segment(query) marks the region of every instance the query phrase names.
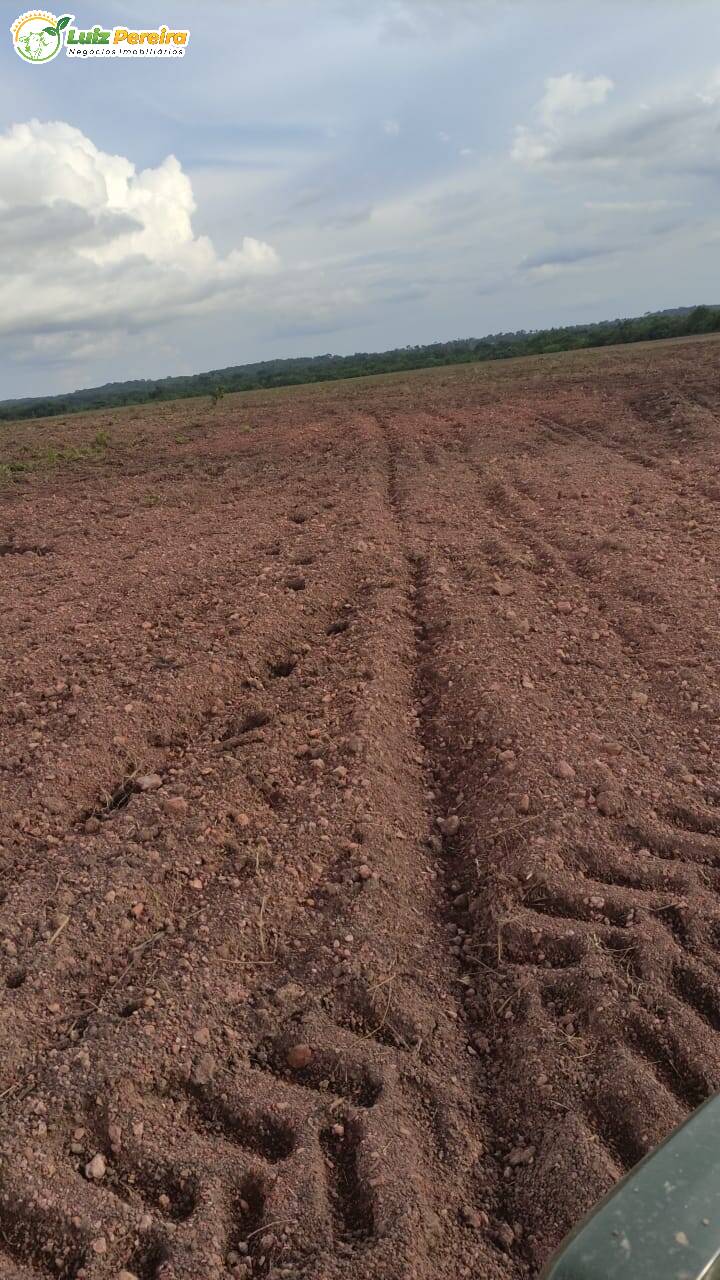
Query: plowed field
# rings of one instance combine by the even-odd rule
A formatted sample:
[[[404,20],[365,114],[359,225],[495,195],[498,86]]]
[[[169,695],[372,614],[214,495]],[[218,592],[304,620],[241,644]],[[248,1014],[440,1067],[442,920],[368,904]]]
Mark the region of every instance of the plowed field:
[[[5,1280],[246,1280],[260,1276],[293,1280],[511,1280],[536,1275],[573,1221],[720,1083],[720,598],[720,388],[717,340],[697,340],[226,397],[217,408],[196,400],[4,426],[0,429],[0,1272]]]

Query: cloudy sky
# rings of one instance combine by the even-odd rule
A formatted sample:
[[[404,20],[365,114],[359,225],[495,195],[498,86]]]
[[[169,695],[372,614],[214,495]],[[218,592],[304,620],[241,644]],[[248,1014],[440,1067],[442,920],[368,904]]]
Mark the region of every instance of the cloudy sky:
[[[191,372],[273,356],[368,350],[504,330],[592,320],[701,301],[720,303],[720,4],[711,0],[354,0],[122,0],[83,1],[76,25],[190,26],[191,42],[184,60],[95,62],[59,58],[44,67],[29,66],[16,57],[7,31],[0,59],[0,397],[54,392],[119,379]]]

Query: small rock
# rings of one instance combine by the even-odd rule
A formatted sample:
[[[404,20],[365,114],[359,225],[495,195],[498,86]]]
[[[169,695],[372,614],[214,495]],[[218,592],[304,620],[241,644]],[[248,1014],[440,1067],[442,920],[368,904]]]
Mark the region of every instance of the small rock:
[[[576,775],[575,769],[566,760],[562,760],[557,763],[555,771],[557,777],[561,779],[568,780],[574,779]]]
[[[531,803],[529,794],[525,793],[520,798],[518,802],[518,810],[523,813],[528,813],[530,809],[530,803]]]
[[[188,803],[183,797],[177,796],[169,796],[164,798],[163,804],[166,811],[172,814],[185,814],[188,810]]]
[[[507,597],[513,595],[515,591],[515,589],[513,585],[505,581],[499,580],[495,580],[492,584],[491,589],[493,593],[501,597]]]
[[[566,614],[572,613],[574,607],[571,601],[564,599],[560,599],[556,605],[556,610],[561,613]]]
[[[642,691],[636,690],[631,695],[632,702],[639,707],[644,707],[648,705],[649,699],[648,694]]]
[[[286,584],[288,588],[294,591],[301,591],[305,589],[306,585],[306,579],[301,576],[295,576],[287,579]]]
[[[372,872],[370,866],[364,863],[358,867],[358,875],[361,880],[365,881],[371,878]]]
[[[437,825],[442,834],[449,837],[454,836],[459,831],[460,825],[460,818],[456,815],[451,815],[446,818],[437,818]]]
[[[314,1055],[311,1047],[306,1044],[298,1044],[293,1046],[287,1051],[286,1060],[289,1067],[293,1070],[302,1070],[306,1068],[311,1064]]]
[[[204,1026],[197,1029],[194,1033],[194,1039],[197,1044],[203,1046],[209,1046],[211,1039],[211,1033],[209,1027]]]
[[[85,1167],[85,1174],[89,1179],[99,1181],[103,1179],[106,1173],[107,1166],[105,1158],[101,1153],[97,1153],[88,1163]]]
[[[460,1214],[463,1221],[466,1225],[476,1230],[482,1230],[488,1227],[489,1220],[487,1214],[481,1211],[475,1210],[471,1205],[462,1205],[460,1209]]]
[[[515,1238],[513,1230],[507,1223],[501,1223],[490,1232],[491,1238],[495,1240],[504,1250],[509,1252],[513,1246]]]
[[[598,812],[605,816],[613,816],[617,814],[622,807],[622,801],[618,794],[610,790],[604,789],[598,792],[596,799],[596,804]]]
[[[142,775],[135,778],[133,785],[135,790],[141,792],[146,792],[159,789],[163,784],[163,780],[160,775],[153,773],[152,774]]]
[[[536,1149],[532,1146],[521,1146],[512,1149],[508,1157],[508,1163],[511,1167],[515,1167],[528,1164],[533,1161]]]
[[[91,835],[96,834],[101,830],[101,824],[98,818],[91,817],[86,820],[84,825],[84,829],[86,833]]]
[[[289,1014],[305,1000],[305,990],[299,983],[289,982],[276,989],[275,994],[275,1003]]]

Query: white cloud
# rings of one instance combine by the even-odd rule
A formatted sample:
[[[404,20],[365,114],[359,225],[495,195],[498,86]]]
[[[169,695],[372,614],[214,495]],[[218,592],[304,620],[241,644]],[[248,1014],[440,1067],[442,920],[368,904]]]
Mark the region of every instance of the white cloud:
[[[650,100],[624,100],[600,113],[586,114],[588,108],[604,105],[613,85],[607,76],[584,79],[573,74],[545,81],[545,94],[535,107],[536,124],[516,126],[510,156],[524,168],[553,170],[556,176],[572,173],[576,178],[582,173],[600,180],[613,173],[620,174],[626,185],[636,184],[649,173],[671,177],[712,177],[720,171],[716,141],[720,127],[720,72],[703,81],[703,93],[687,81],[658,91]],[[661,207],[652,205],[651,212]]]
[[[546,159],[550,151],[549,143],[525,126],[516,126],[515,137],[511,151],[512,159],[523,165],[530,167],[541,162]]]
[[[399,136],[401,129],[400,123],[394,119],[386,119],[383,124],[383,130],[386,135],[394,137]]]
[[[552,127],[561,116],[576,115],[590,107],[602,104],[614,87],[614,82],[606,76],[586,77],[570,72],[558,77],[550,77],[545,80],[545,92],[538,106],[539,113],[547,126]]]
[[[532,128],[522,125],[516,127],[511,154],[512,159],[528,168],[538,165],[547,159],[561,138],[568,121],[579,115],[591,107],[602,105],[614,87],[614,82],[607,76],[584,77],[572,71],[561,76],[545,78],[544,93],[534,109],[540,123],[538,128]]]
[[[81,131],[61,121],[43,124],[36,120],[11,126],[0,138],[0,334],[66,334],[68,350],[82,347],[91,332],[141,330],[174,316],[200,311],[204,313],[242,298],[253,278],[274,270],[279,263],[275,251],[263,241],[247,236],[224,257],[218,255],[210,239],[193,233],[192,218],[195,206],[191,183],[175,156],[169,156],[157,167],[138,172],[129,159],[100,151]]]

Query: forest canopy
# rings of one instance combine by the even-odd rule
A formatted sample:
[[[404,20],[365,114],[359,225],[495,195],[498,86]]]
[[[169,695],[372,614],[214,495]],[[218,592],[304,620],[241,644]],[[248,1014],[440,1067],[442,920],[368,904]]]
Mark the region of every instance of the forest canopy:
[[[399,348],[379,353],[360,352],[345,356],[329,354],[262,361],[186,376],[119,382],[57,396],[0,401],[0,421],[35,418],[99,408],[139,404],[150,401],[202,396],[218,398],[219,394],[333,380],[450,364],[477,362],[669,338],[720,331],[720,307],[701,305],[648,313],[643,316],[541,330],[524,330]]]

